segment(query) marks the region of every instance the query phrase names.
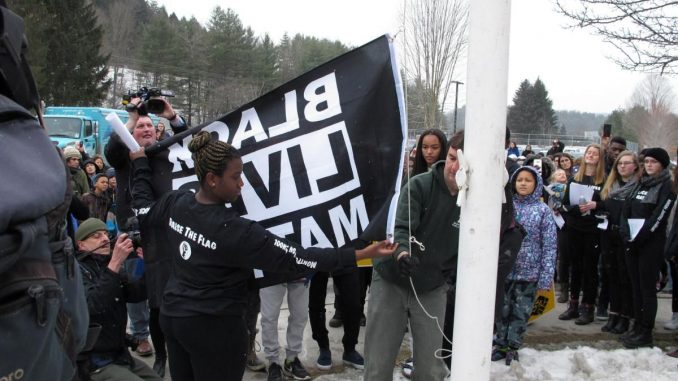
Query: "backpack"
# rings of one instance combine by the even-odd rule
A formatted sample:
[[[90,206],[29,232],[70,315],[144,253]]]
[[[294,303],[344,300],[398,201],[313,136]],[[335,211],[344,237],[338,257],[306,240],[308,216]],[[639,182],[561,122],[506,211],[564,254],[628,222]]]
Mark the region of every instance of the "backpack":
[[[88,323],[88,311],[80,272],[74,259],[72,242],[65,232],[65,213],[71,197],[67,187],[67,175],[63,161],[52,143],[35,118],[24,108],[7,97],[0,95],[0,160],[3,164],[0,168],[0,260],[0,357],[0,379],[55,380],[72,380],[74,375],[76,355],[84,345]]]
[[[38,107],[40,99],[25,56],[27,48],[23,19],[0,5],[0,114],[0,220],[0,380],[73,380],[75,373],[76,355],[84,345],[88,327],[88,311],[80,272],[74,259],[72,243],[65,233],[65,215],[72,196],[67,186],[67,175],[64,162],[46,133],[26,108]]]

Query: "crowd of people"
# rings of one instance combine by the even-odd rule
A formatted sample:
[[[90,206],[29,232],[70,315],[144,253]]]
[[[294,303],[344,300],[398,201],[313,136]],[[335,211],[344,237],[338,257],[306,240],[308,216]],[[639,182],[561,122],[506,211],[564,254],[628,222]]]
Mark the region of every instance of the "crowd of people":
[[[590,143],[578,165],[568,153],[558,152],[541,158],[543,174],[544,164],[554,170],[554,176],[549,179],[551,192],[544,194],[543,200],[551,207],[554,218],[560,222],[557,234],[558,270],[555,277],[560,289],[558,303],[567,303],[567,307],[558,317],[562,320],[571,320],[578,325],[590,324],[596,318],[608,320],[601,330],[619,335],[624,347],[635,348],[653,345],[653,332],[657,311],[657,287],[666,283],[667,269],[675,273],[676,238],[667,234],[675,230],[675,202],[678,185],[677,169],[672,165],[669,154],[662,148],[646,148],[637,153],[626,150],[626,141],[619,136],[606,139],[604,146]],[[678,328],[678,313],[665,326],[672,330]]]
[[[242,160],[236,149],[205,132],[195,135],[189,146],[201,188],[196,192],[171,190],[167,149],[148,156],[143,151],[169,134],[147,116],[131,110],[127,126],[143,150],[130,153],[117,135],[112,136],[103,156],[89,158],[81,146],[69,147],[63,151],[74,189],[70,217],[73,238],[85,283],[91,320],[103,326],[94,346],[82,357],[82,373],[92,379],[162,379],[167,362],[174,380],[242,379],[245,369],[267,372],[268,380],[312,378],[298,357],[303,349],[303,332],[308,322],[318,346],[316,369],[329,370],[333,364],[326,324],[325,296],[329,277],[334,278],[336,312],[329,324],[344,328],[342,363],[364,371],[364,380],[389,380],[406,331],[411,333],[413,356],[402,364],[402,372],[407,378],[438,380],[449,375],[450,356],[435,356],[437,349],[452,349],[460,210],[456,202],[458,191],[455,175],[459,168],[458,153],[464,146],[464,130],[447,139],[443,131],[432,129],[421,134],[404,168],[401,197],[397,206],[394,244],[382,242],[354,249],[307,249],[268,232],[254,222],[242,219],[234,208],[223,207],[238,198],[242,187]],[[671,172],[669,154],[662,148],[648,148],[638,154],[625,150],[626,141],[615,136],[603,145],[590,143],[581,159],[563,152],[563,144],[557,140],[546,155],[531,153],[517,161],[515,144],[507,133],[507,168],[506,202],[502,207],[494,344],[490,354],[493,361],[516,362],[538,290],[547,291],[555,281],[560,289],[558,301],[567,305],[558,318],[580,325],[590,324],[596,316],[608,318],[601,330],[618,334],[628,349],[651,345],[657,308],[656,287],[665,264],[673,275],[676,270],[673,260],[678,253],[678,229],[673,217],[678,179]],[[292,281],[256,290],[247,287],[252,268],[298,275]],[[289,308],[284,356],[278,340],[278,321],[285,294]],[[188,128],[168,102],[162,115],[176,134]],[[210,245],[185,239],[184,228],[209,238]],[[129,353],[131,347],[141,356],[156,355],[152,370]],[[255,353],[259,317],[265,363]],[[366,328],[365,353],[359,353],[356,347],[361,326]],[[356,268],[356,259],[374,258],[374,268]],[[678,302],[676,298],[673,319],[667,324],[678,330]],[[293,247],[299,261],[286,254]],[[438,316],[441,325],[428,315]]]

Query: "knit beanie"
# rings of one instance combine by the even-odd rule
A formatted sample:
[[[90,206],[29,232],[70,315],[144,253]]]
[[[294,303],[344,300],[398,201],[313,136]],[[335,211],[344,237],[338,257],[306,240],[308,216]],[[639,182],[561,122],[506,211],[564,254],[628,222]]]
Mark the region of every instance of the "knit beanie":
[[[80,153],[76,148],[72,146],[69,146],[64,149],[64,156],[66,160],[73,158],[82,159],[82,157]]]
[[[106,176],[109,178],[115,177],[116,176],[114,168],[108,168],[106,171]]]
[[[98,231],[107,231],[107,227],[105,223],[101,220],[97,218],[89,218],[80,224],[75,234],[75,241],[83,241],[91,235]]]
[[[670,164],[670,158],[666,150],[662,148],[656,147],[654,148],[649,148],[644,150],[644,156],[653,158],[661,163],[663,168],[668,168]]]
[[[97,174],[92,178],[92,184],[96,184],[100,178],[108,178],[105,174],[101,173]]]

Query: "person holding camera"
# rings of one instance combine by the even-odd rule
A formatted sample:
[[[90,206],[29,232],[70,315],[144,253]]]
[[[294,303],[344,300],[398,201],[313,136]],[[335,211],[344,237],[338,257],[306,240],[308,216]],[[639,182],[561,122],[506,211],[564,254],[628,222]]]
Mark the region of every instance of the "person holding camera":
[[[134,344],[126,338],[127,313],[126,302],[137,302],[146,299],[144,283],[141,279],[134,281],[128,277],[123,265],[133,250],[133,243],[126,234],[119,235],[112,249],[105,223],[98,218],[89,218],[80,225],[75,235],[77,250],[76,256],[82,272],[91,324],[101,325],[101,330],[95,343],[87,355],[89,375],[92,380],[161,380],[154,371],[144,363],[133,358],[126,347]],[[138,256],[143,254],[137,249]]]
[[[167,264],[157,260],[157,243],[143,241],[142,246],[146,254],[145,265],[147,269],[158,267],[166,269],[162,271],[149,271],[145,274],[148,287],[148,304],[144,301],[128,307],[130,316],[132,332],[140,342],[137,353],[143,356],[153,355],[153,349],[148,341],[149,331],[156,350],[156,358],[153,368],[160,376],[164,375],[166,360],[165,341],[158,322],[158,312],[160,304],[160,296],[158,292],[162,290],[167,269]],[[148,147],[158,142],[154,124],[147,112],[151,112],[168,120],[174,133],[178,133],[188,128],[182,117],[178,115],[169,102],[162,98],[147,99],[149,93],[163,93],[158,90],[135,94],[129,100],[127,107],[129,118],[126,126],[131,132],[133,137],[141,147]],[[113,134],[104,150],[107,160],[115,170],[117,182],[116,201],[116,221],[121,230],[126,231],[128,219],[134,215],[131,209],[132,198],[130,185],[131,169],[128,150],[117,134]],[[169,150],[165,149],[149,156],[149,164],[153,170],[152,187],[155,194],[160,195],[172,190],[171,179],[172,164],[168,159]],[[160,274],[158,278],[148,274]]]

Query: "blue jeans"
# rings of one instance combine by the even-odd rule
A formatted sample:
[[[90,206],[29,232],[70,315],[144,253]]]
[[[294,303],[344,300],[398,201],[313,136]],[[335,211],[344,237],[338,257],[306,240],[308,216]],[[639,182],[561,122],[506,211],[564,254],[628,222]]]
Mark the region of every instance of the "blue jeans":
[[[127,303],[128,315],[130,319],[130,326],[131,334],[136,338],[140,340],[148,339],[149,333],[149,326],[150,314],[146,299],[145,301],[135,303]]]

